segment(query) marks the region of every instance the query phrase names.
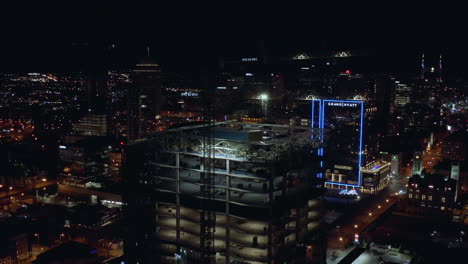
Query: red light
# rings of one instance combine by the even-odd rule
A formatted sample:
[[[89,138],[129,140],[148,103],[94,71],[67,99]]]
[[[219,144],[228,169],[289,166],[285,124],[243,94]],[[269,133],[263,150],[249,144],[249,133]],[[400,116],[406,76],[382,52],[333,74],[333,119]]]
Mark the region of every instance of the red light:
[[[346,70],[345,72],[346,74],[350,74],[351,73],[350,70]]]
[[[124,145],[124,142],[122,141],[121,140],[120,145]]]
[[[281,75],[276,75],[276,78],[279,78],[280,76]]]

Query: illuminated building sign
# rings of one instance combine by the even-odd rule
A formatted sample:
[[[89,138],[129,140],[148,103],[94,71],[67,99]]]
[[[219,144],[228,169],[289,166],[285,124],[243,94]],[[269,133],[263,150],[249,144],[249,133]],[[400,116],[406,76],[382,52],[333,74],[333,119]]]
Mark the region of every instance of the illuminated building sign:
[[[364,115],[364,102],[359,100],[340,100],[314,99],[312,102],[312,127],[323,129],[326,137],[321,136],[320,140],[325,143],[325,147],[318,149],[318,155],[323,157],[323,161],[321,165],[325,170],[324,176],[326,185],[336,187],[340,185],[355,187],[360,187],[362,181],[361,168],[363,157],[362,158]]]
[[[351,56],[351,52],[349,51],[341,51],[336,53],[332,56],[335,57],[349,57]]]
[[[195,92],[183,92],[179,95],[186,97],[195,97],[199,96],[199,93]]]
[[[347,170],[351,170],[354,169],[350,166],[335,165],[334,164],[334,168],[339,169]]]
[[[356,190],[354,189],[343,189],[338,193],[341,195],[353,195],[357,196],[358,194]]]
[[[330,106],[348,107],[357,107],[358,105],[357,103],[353,103],[339,102],[328,102],[327,105]]]
[[[359,243],[359,234],[357,233],[355,233],[354,238],[354,242]]]
[[[257,58],[242,58],[241,60],[244,62],[257,61]]]

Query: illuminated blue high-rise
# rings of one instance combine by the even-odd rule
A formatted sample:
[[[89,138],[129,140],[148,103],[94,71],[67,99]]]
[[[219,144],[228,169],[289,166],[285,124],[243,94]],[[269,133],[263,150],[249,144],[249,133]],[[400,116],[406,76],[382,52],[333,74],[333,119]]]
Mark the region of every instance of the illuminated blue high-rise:
[[[349,188],[359,188],[362,182],[361,175],[361,168],[363,160],[363,137],[364,115],[364,102],[356,100],[334,100],[322,99],[322,100],[312,100],[312,127],[324,129],[324,136],[320,139],[324,142],[324,147],[318,150],[318,155],[323,157],[321,164],[324,170],[325,174],[318,177],[325,177],[325,186],[332,189]]]

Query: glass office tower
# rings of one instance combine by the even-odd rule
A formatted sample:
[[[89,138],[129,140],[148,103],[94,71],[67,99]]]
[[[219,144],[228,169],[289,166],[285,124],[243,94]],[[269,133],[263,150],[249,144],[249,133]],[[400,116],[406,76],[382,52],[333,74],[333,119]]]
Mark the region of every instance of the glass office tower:
[[[355,100],[332,100],[322,99],[312,101],[312,127],[325,129],[324,134],[321,139],[324,143],[324,147],[318,150],[318,155],[323,157],[321,165],[324,169],[324,174],[316,175],[319,177],[325,177],[325,186],[332,189],[357,188],[361,187],[361,167],[363,160],[363,137],[364,115],[364,102]]]

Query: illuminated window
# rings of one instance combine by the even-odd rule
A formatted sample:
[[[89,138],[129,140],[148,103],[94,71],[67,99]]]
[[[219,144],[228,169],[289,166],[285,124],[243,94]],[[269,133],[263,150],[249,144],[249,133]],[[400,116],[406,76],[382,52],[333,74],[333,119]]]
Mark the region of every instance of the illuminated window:
[[[421,200],[425,200],[426,199],[426,195],[422,195],[421,198]]]
[[[428,196],[428,200],[431,201],[432,201],[432,196]]]
[[[416,192],[419,193],[419,189],[417,189]]]
[[[415,196],[416,199],[419,199],[419,195],[417,193]]]
[[[446,202],[446,198],[444,197],[442,197],[441,200],[444,204]]]
[[[414,197],[413,196],[410,192],[409,197],[410,198]]]
[[[445,210],[445,207],[443,206],[440,207],[441,210]]]

